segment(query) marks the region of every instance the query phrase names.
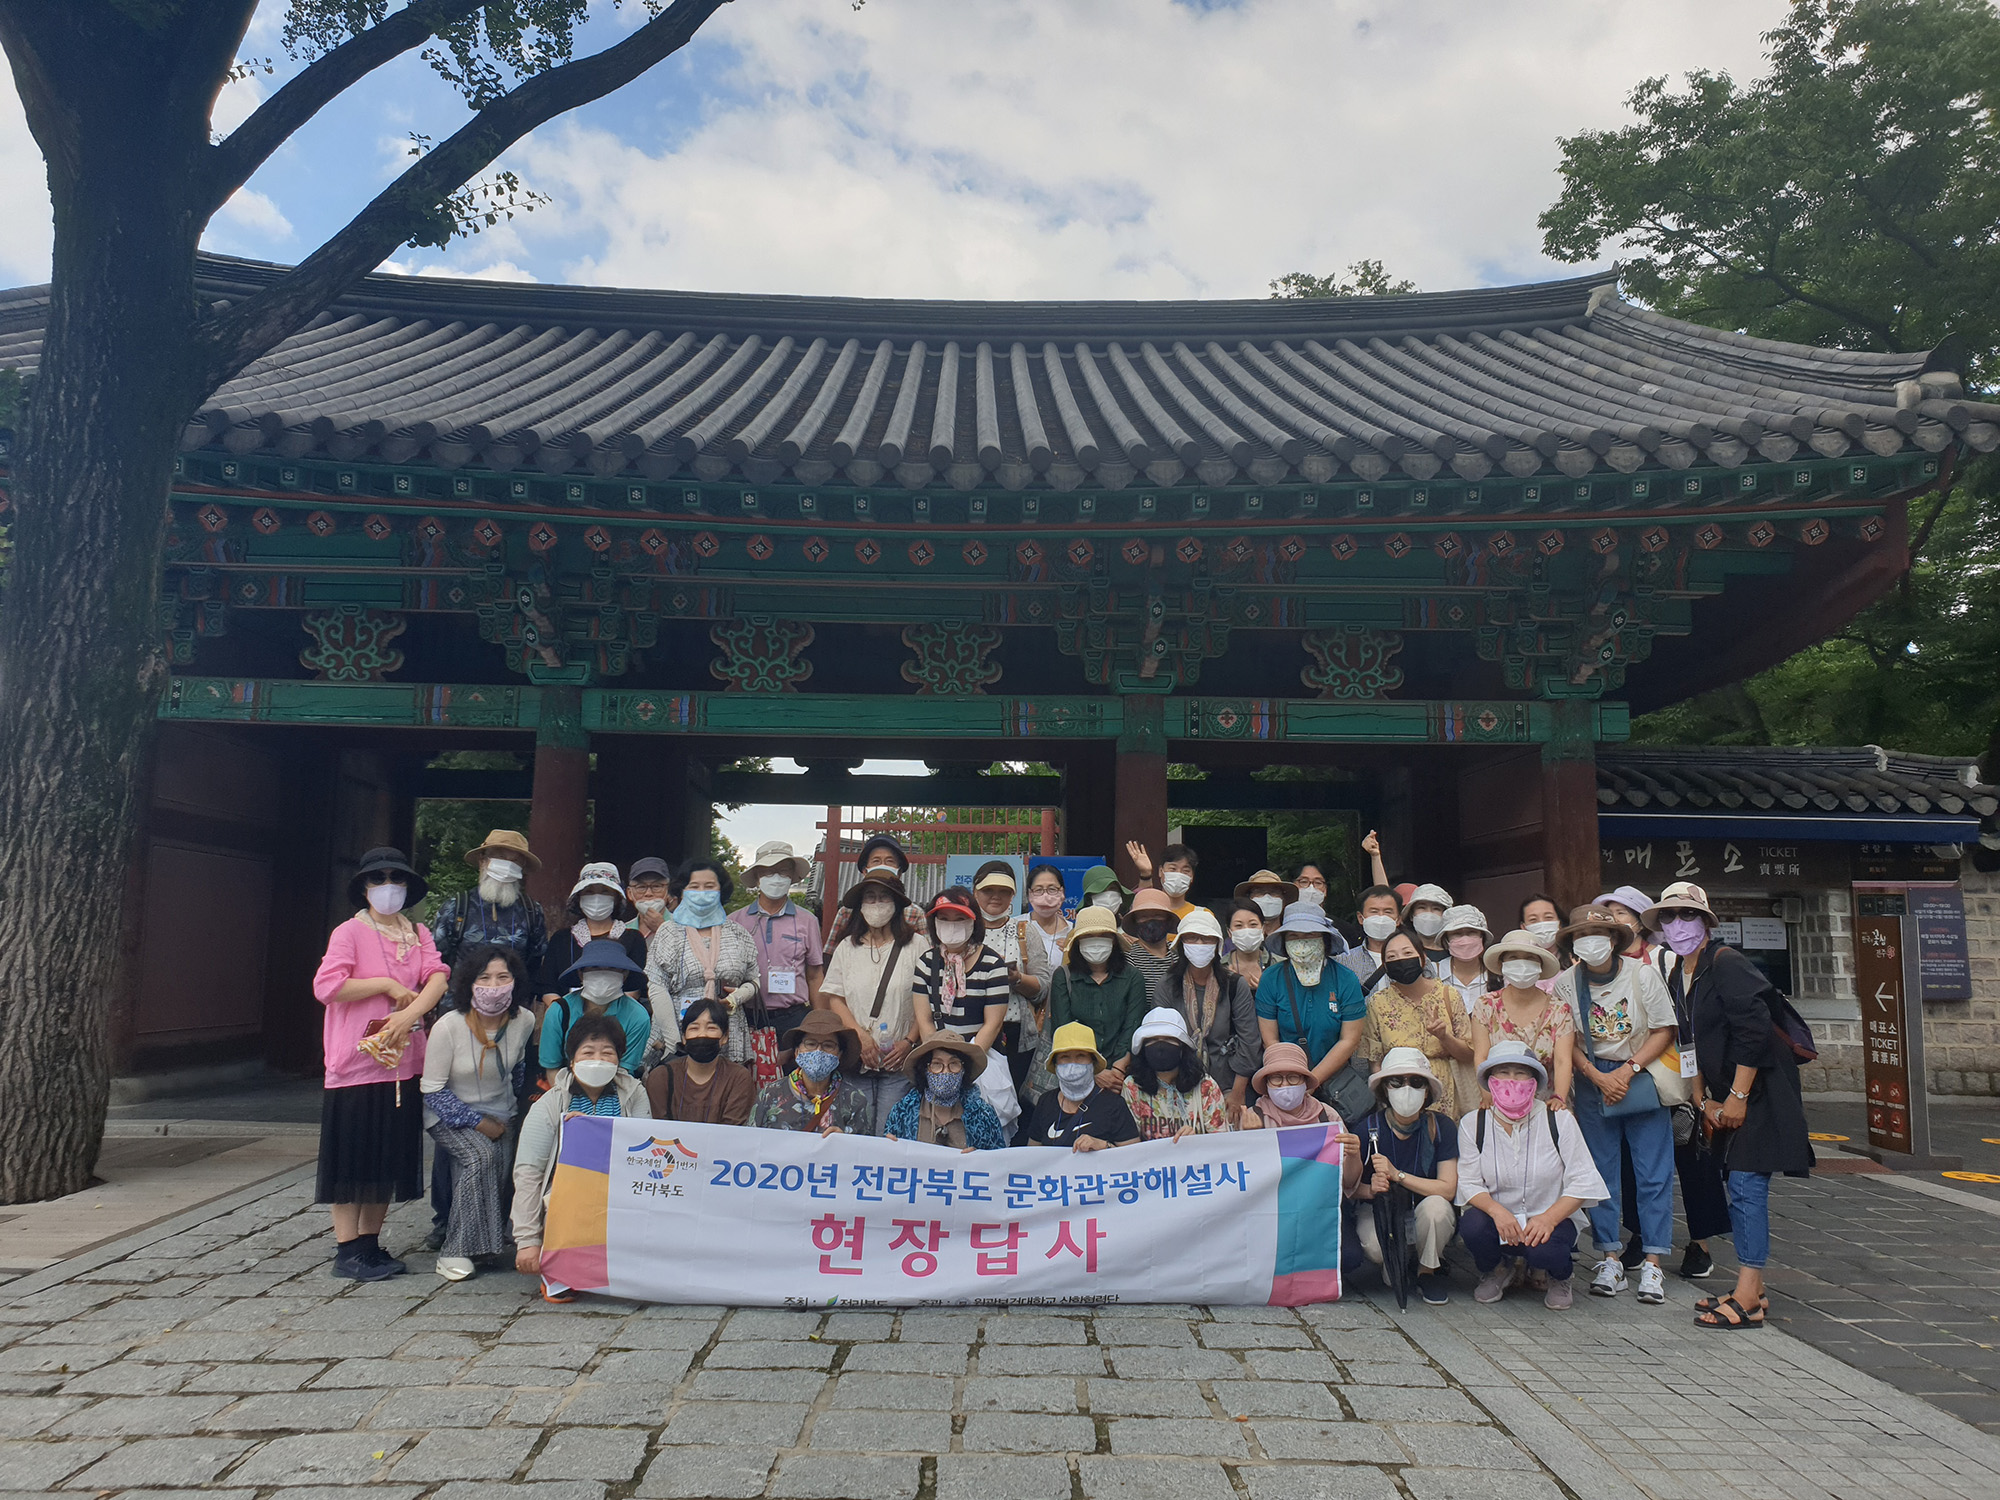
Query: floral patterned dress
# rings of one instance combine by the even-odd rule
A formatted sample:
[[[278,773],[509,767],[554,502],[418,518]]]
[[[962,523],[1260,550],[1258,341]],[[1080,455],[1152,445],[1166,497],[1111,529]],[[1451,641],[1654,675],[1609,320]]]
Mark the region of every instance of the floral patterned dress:
[[[1470,1047],[1472,1042],[1471,1022],[1457,990],[1433,978],[1425,981],[1414,997],[1406,996],[1393,984],[1386,982],[1368,998],[1368,1009],[1359,1050],[1375,1068],[1391,1048],[1412,1047],[1422,1051],[1441,1087],[1436,1106],[1454,1121],[1461,1113],[1456,1077],[1441,1040],[1428,1029],[1441,1016],[1451,1036]]]
[[[1186,1092],[1162,1083],[1154,1094],[1148,1094],[1129,1076],[1122,1085],[1121,1095],[1144,1139],[1149,1141],[1174,1137],[1183,1129],[1191,1129],[1196,1133],[1217,1133],[1231,1130],[1224,1093],[1212,1078],[1204,1075],[1196,1091]]]
[[[1572,1047],[1574,1035],[1574,1020],[1570,1008],[1553,997],[1546,998],[1539,1017],[1524,1025],[1518,1024],[1508,1016],[1503,1001],[1504,991],[1493,991],[1481,998],[1473,1011],[1474,1019],[1486,1028],[1491,1042],[1506,1038],[1522,1042],[1540,1059],[1553,1082],[1555,1074],[1555,1058]]]

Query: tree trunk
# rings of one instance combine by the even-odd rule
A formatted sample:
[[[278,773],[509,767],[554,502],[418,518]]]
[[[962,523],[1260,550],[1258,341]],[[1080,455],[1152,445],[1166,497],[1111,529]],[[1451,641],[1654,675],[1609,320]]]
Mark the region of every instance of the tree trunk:
[[[0,929],[0,1119],[7,1121],[7,1149],[0,1156],[0,1203],[28,1202],[74,1192],[87,1185],[100,1143],[111,1065],[110,1009],[116,992],[124,873],[133,848],[145,755],[167,673],[157,609],[160,549],[177,438],[200,393],[191,389],[194,258],[200,227],[184,203],[207,130],[208,106],[171,75],[188,60],[163,41],[106,47],[103,36],[34,36],[19,12],[6,17],[5,41],[36,134],[49,160],[55,232],[49,323],[15,450],[12,572],[0,605]]]

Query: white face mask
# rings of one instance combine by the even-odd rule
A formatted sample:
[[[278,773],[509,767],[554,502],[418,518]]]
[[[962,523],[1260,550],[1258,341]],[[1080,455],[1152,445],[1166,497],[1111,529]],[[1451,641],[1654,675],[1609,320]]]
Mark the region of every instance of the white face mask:
[[[590,893],[579,898],[579,908],[584,917],[593,920],[602,920],[610,916],[615,906],[615,899],[612,895],[604,893]]]
[[[642,913],[658,915],[664,913],[666,902],[661,898],[649,898],[635,902],[636,909]]]
[[[401,911],[407,898],[407,886],[403,884],[382,884],[369,887],[366,891],[367,904],[378,914],[384,916],[393,916]]]
[[[761,877],[758,883],[760,892],[766,897],[775,900],[781,900],[789,895],[792,885],[791,877],[781,874],[774,874]]]
[[[1087,963],[1106,963],[1112,952],[1115,940],[1109,937],[1089,937],[1078,940],[1079,950]]]
[[[487,878],[500,883],[518,882],[522,878],[523,868],[518,862],[499,858],[492,858],[486,861],[483,873]]]
[[[1325,944],[1321,938],[1314,936],[1295,936],[1287,938],[1285,943],[1286,953],[1300,979],[1309,986],[1316,983],[1325,960]]]
[[[1370,941],[1383,942],[1397,930],[1398,923],[1395,917],[1378,914],[1365,917],[1361,922],[1362,930]]]
[[[1162,889],[1169,895],[1177,897],[1183,895],[1191,888],[1192,876],[1182,872],[1165,872],[1161,878]]]
[[[1060,1092],[1072,1101],[1079,1101],[1087,1097],[1094,1087],[1095,1070],[1089,1061],[1068,1061],[1059,1063],[1055,1067]]]
[[[1288,1113],[1298,1110],[1305,1099],[1307,1088],[1305,1084],[1276,1085],[1268,1091],[1268,1096],[1277,1108]]]
[[[619,1068],[619,1062],[602,1059],[580,1059],[572,1066],[572,1074],[577,1081],[590,1087],[601,1088],[612,1082]]]
[[[890,902],[870,902],[861,903],[860,911],[864,921],[870,928],[882,928],[888,926],[895,913],[895,905]]]
[[[1190,965],[1196,968],[1204,968],[1212,963],[1218,948],[1216,943],[1207,941],[1197,943],[1183,942],[1180,946]]]
[[[1576,958],[1587,966],[1594,968],[1603,966],[1613,953],[1613,944],[1611,938],[1601,935],[1593,934],[1577,938],[1572,945]]]
[[[954,947],[964,944],[971,939],[973,924],[962,919],[939,919],[932,923],[933,934],[941,944],[947,947]]]
[[[1412,918],[1411,925],[1423,937],[1434,937],[1442,930],[1443,916],[1442,912],[1425,911],[1417,914]]]
[[[1501,966],[1502,977],[1512,987],[1524,989],[1535,986],[1542,976],[1542,965],[1530,960],[1504,960]]]
[[[1300,903],[1313,908],[1319,908],[1323,906],[1325,899],[1325,892],[1316,888],[1300,888],[1298,899]]]
[[[873,865],[864,871],[864,878],[871,876],[881,876],[900,880],[901,873],[893,862]]]
[[[1236,951],[1251,952],[1259,951],[1263,946],[1265,935],[1261,928],[1249,927],[1231,928],[1230,937],[1232,946]]]
[[[1280,913],[1283,905],[1281,896],[1265,894],[1252,897],[1253,901],[1261,915],[1267,918],[1276,918]]]
[[[1397,1114],[1406,1118],[1414,1116],[1422,1110],[1427,1101],[1427,1090],[1419,1086],[1401,1085],[1388,1088],[1385,1092],[1391,1109]]]
[[[606,1003],[615,998],[623,991],[624,975],[620,970],[591,970],[581,976],[579,990],[586,1000],[595,1003]]]
[[[1560,929],[1560,922],[1548,920],[1528,924],[1525,929],[1538,943],[1545,947],[1551,947]]]
[[[1117,891],[1107,890],[1092,897],[1092,904],[1116,912],[1122,904],[1122,897]]]

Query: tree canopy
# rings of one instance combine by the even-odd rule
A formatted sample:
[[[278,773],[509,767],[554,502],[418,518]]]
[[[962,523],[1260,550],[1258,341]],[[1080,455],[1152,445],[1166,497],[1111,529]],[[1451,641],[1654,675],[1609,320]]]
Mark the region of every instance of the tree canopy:
[[[1574,263],[1618,252],[1626,291],[1669,315],[1760,336],[1830,347],[1906,352],[1957,341],[1967,383],[1991,390],[2000,375],[2000,17],[1989,0],[1796,0],[1784,24],[1766,35],[1768,72],[1745,85],[1722,73],[1695,71],[1678,90],[1662,77],[1644,80],[1628,99],[1637,124],[1562,139],[1564,191],[1541,218],[1547,254]],[[2000,464],[1982,458],[1961,469],[1949,490],[1914,501],[1909,514],[1912,569],[1898,587],[1834,636],[1754,678],[1640,719],[1634,737],[1659,742],[1883,743],[1930,753],[1985,753],[1989,778],[2000,764]]]
[[[1300,271],[1287,272],[1269,283],[1273,299],[1406,295],[1419,289],[1411,280],[1391,277],[1380,259],[1362,259],[1349,264],[1345,279],[1338,273],[1320,276]]]

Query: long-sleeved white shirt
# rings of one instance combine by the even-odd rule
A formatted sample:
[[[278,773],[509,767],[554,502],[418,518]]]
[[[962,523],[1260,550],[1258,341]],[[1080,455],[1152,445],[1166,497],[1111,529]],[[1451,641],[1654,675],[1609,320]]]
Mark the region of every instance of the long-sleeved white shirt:
[[[1528,1116],[1510,1129],[1496,1110],[1472,1111],[1460,1121],[1459,1175],[1456,1202],[1462,1207],[1482,1191],[1490,1194],[1494,1201],[1524,1221],[1547,1210],[1562,1196],[1576,1197],[1585,1207],[1605,1199],[1609,1194],[1575,1119],[1566,1111],[1553,1112],[1561,1148],[1550,1136],[1548,1107],[1538,1102]],[[1480,1114],[1487,1116],[1484,1150],[1476,1144]]]

